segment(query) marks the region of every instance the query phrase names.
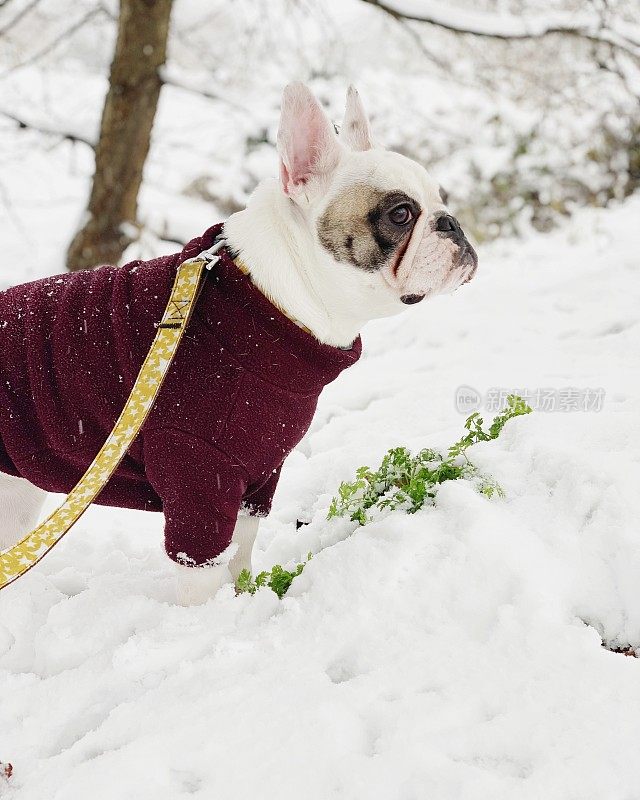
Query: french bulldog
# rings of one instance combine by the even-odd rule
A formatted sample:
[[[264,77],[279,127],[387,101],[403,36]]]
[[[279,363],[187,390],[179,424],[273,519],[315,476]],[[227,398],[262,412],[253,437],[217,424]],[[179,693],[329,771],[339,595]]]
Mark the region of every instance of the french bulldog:
[[[224,225],[225,249],[242,265],[256,291],[273,306],[273,314],[282,314],[329,353],[332,349],[350,351],[367,321],[399,313],[404,307],[455,289],[472,279],[477,267],[477,256],[456,219],[445,206],[438,184],[418,162],[375,145],[361,98],[353,87],[348,90],[343,123],[338,133],[312,92],[303,83],[293,83],[284,89],[278,135],[279,177],[260,183],[243,211],[233,214]],[[232,525],[230,557],[199,562],[177,548],[167,550],[175,563],[178,601],[184,604],[202,603],[249,565],[259,522],[259,514],[237,514],[248,487],[238,490],[230,478],[227,495],[237,499],[225,506],[224,520]],[[10,546],[36,521],[48,486],[35,486],[20,471],[0,475],[0,548]],[[140,456],[140,469],[146,468],[151,482],[164,502],[165,519],[171,518],[169,491],[163,496],[164,473]],[[187,471],[215,472],[220,486],[221,467],[209,470],[207,461],[189,463],[189,447],[181,446],[181,458],[171,460],[178,472],[184,455]],[[302,431],[282,445],[285,455],[301,436],[311,420],[307,414]],[[271,431],[254,440],[273,439]],[[269,462],[269,473],[279,470]],[[276,487],[271,480],[270,495]]]

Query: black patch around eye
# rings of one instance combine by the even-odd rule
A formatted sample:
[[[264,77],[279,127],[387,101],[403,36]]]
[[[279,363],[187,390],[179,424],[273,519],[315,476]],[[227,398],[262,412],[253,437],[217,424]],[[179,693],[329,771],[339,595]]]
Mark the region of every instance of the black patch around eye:
[[[345,190],[328,205],[317,224],[317,232],[321,244],[337,261],[347,263],[367,272],[376,272],[393,258],[407,243],[414,226],[415,219],[403,226],[393,222],[388,214],[400,205],[406,204],[417,219],[421,210],[419,204],[400,190],[387,192],[365,184],[355,184]]]
[[[403,242],[413,229],[415,222],[421,211],[419,204],[405,193],[400,191],[387,193],[382,199],[368,214],[368,222],[375,241],[384,260]],[[391,211],[401,205],[407,205],[413,214],[413,218],[406,224],[402,226],[393,223],[388,216]]]

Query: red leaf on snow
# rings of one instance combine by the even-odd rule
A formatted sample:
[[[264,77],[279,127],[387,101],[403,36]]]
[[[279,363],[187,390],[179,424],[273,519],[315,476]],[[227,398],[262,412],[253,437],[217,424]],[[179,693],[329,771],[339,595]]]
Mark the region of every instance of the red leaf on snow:
[[[11,776],[13,772],[13,768],[11,763],[6,763],[0,762],[0,775],[8,780]]]

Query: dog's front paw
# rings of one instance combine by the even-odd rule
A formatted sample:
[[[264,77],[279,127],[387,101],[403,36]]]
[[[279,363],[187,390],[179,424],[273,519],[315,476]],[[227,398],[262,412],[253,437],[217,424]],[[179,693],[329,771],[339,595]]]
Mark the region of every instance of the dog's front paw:
[[[175,563],[176,574],[176,599],[178,604],[184,606],[200,605],[212,598],[223,585],[232,581],[231,574],[227,565],[216,565],[209,567],[192,567]]]

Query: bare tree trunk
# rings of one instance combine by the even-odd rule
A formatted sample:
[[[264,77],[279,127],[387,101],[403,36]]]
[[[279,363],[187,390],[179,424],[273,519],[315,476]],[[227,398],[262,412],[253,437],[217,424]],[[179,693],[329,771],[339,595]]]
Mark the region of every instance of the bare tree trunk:
[[[102,115],[100,135],[96,151],[95,170],[86,221],[71,243],[67,255],[67,268],[73,272],[102,263],[117,263],[126,248],[135,238],[132,233],[137,219],[137,200],[145,162],[149,149],[151,132],[162,82],[158,71],[165,61],[172,0],[121,0],[116,47],[110,73],[109,87]]]

